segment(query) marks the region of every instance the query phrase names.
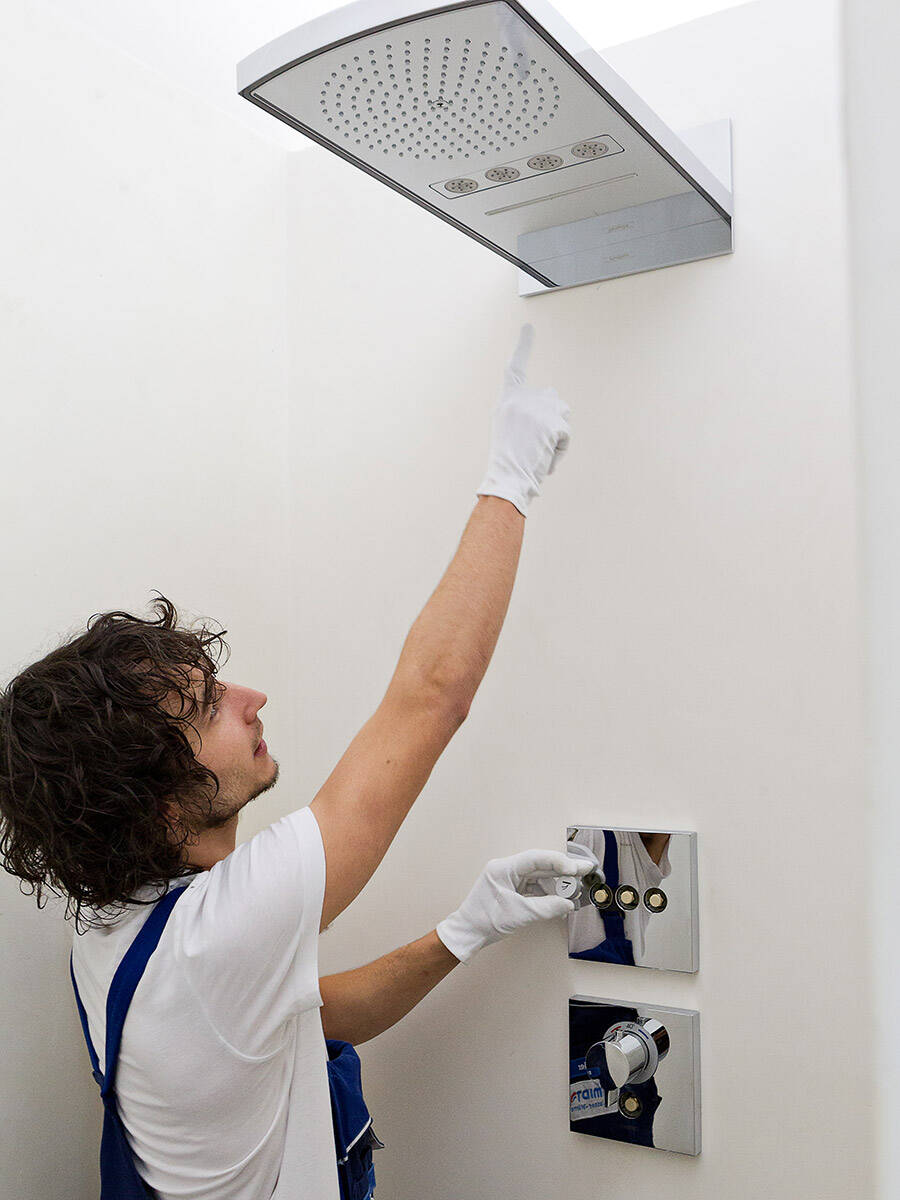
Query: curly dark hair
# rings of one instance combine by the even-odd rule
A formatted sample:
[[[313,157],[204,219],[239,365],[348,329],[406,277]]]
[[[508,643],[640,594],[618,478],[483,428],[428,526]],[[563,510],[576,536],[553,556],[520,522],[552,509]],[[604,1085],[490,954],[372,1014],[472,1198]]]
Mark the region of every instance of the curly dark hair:
[[[192,830],[213,818],[213,804],[220,784],[214,772],[199,763],[186,733],[200,712],[195,688],[204,705],[216,701],[222,688],[215,680],[227,630],[214,632],[204,623],[180,628],[175,606],[158,591],[151,607],[156,617],[146,620],[118,610],[91,616],[84,631],[19,673],[0,694],[0,862],[43,907],[47,892],[67,897],[66,918],[74,916],[77,928],[114,920],[141,886],[154,885],[161,896],[169,880],[192,872],[184,850]]]

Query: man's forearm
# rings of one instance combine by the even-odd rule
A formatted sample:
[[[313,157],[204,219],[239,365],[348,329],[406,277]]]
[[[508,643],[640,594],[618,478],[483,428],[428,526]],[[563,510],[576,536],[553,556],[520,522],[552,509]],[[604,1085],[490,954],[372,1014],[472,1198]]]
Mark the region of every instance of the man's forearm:
[[[322,1000],[322,1020],[326,1037],[339,1039],[357,1045],[373,1038],[400,1020],[439,982],[458,964],[459,960],[448,950],[433,931],[416,941],[400,948],[365,966],[323,978],[319,981]]]
[[[464,706],[471,702],[491,659],[505,617],[517,570],[525,520],[512,503],[494,496],[479,497],[454,556],[441,581],[410,630],[398,663],[397,674],[429,679],[460,699]]]

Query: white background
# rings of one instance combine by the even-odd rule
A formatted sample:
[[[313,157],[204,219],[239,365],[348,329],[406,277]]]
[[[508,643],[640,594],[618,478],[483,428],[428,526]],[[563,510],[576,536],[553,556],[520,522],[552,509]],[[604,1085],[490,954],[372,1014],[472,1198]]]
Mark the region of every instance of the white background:
[[[284,781],[247,814],[244,836],[311,797],[382,695],[407,630],[452,555],[484,467],[489,411],[521,320],[538,327],[531,378],[557,387],[573,407],[573,445],[529,517],[519,580],[500,644],[478,697],[375,879],[322,941],[323,970],[352,967],[423,933],[460,901],[487,857],[562,840],[569,823],[696,829],[699,833],[702,971],[695,978],[567,961],[563,927],[518,934],[457,971],[403,1023],[363,1049],[364,1077],[380,1137],[379,1188],[385,1200],[516,1199],[563,1192],[678,1200],[824,1200],[875,1194],[877,1087],[866,1030],[875,1008],[869,879],[892,864],[869,840],[864,772],[863,647],[880,626],[862,624],[857,429],[853,377],[889,379],[862,333],[853,357],[850,278],[863,310],[879,279],[878,247],[849,237],[840,10],[834,1],[743,5],[610,51],[610,64],[677,128],[729,116],[735,121],[736,254],[522,301],[513,267],[319,147],[290,155],[191,90],[162,61],[145,68],[110,23],[100,37],[41,3],[13,4],[0,52],[5,169],[0,502],[6,517],[0,669],[6,678],[103,608],[142,607],[158,587],[190,612],[220,618],[235,650],[225,675],[268,691],[267,738]],[[37,913],[9,879],[0,882],[1,1017],[8,1041],[0,1066],[0,1191],[26,1200],[95,1200],[99,1115],[66,973],[67,932],[58,915]],[[695,1160],[575,1137],[566,1128],[566,996],[576,992],[701,1009],[704,1155]],[[223,53],[211,32],[201,51],[232,86],[233,59],[308,15],[293,12]],[[159,11],[148,7],[141,41],[188,53]],[[874,138],[878,96],[861,87],[853,117]],[[562,12],[599,46],[622,39],[598,37],[567,7]],[[868,45],[850,64],[860,77],[871,63]]]
[[[147,64],[205,101],[221,109],[267,138],[290,149],[305,148],[305,139],[255,109],[235,94],[234,64],[269,41],[307,21],[339,7],[330,0],[269,0],[251,5],[244,0],[193,0],[188,5],[174,0],[66,0],[58,5],[70,20],[73,16],[95,35]],[[742,0],[631,0],[627,3],[597,3],[593,0],[558,0],[557,9],[596,48],[607,47],[720,10],[731,8]]]

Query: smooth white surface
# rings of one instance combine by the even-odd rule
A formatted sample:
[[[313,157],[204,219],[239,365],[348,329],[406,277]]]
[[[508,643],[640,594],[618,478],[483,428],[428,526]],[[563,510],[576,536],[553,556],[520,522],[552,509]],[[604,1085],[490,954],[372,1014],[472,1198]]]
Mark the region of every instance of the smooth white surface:
[[[900,188],[900,163],[886,148],[896,146],[900,137],[900,98],[894,53],[900,40],[900,12],[894,4],[846,1],[844,12],[847,113],[845,137],[852,259],[852,319],[854,335],[861,476],[863,483],[863,579],[866,610],[866,687],[868,746],[868,842],[871,886],[869,920],[873,931],[876,1005],[874,1040],[880,1049],[879,1068],[873,1077],[873,1117],[878,1139],[878,1197],[891,1200],[900,1194],[900,1047],[894,1033],[900,1003],[900,939],[896,899],[896,849],[900,836],[900,741],[897,724],[900,713],[900,532],[900,409],[897,402],[896,365],[897,315],[900,310],[900,234],[891,206],[883,202]]]
[[[739,238],[735,255],[518,302],[514,269],[324,151],[292,159],[289,210],[294,302],[295,577],[309,627],[296,696],[310,775],[321,779],[380,697],[410,623],[447,563],[484,467],[490,411],[522,319],[537,326],[529,382],[554,386],[572,403],[572,446],[529,513],[520,576],[499,646],[469,715],[371,884],[322,941],[325,969],[346,968],[420,935],[457,906],[488,857],[562,842],[570,822],[699,830],[702,966],[697,978],[567,961],[565,928],[518,934],[458,969],[400,1025],[362,1048],[366,1086],[380,1138],[379,1185],[392,1200],[419,1200],[427,1169],[428,1200],[606,1195],[637,1200],[838,1200],[872,1195],[871,1065],[834,1032],[871,1015],[866,848],[856,832],[864,813],[856,522],[856,467],[847,304],[837,5],[790,1],[738,8],[611,54],[612,65],[679,129],[732,115]],[[576,992],[696,1008],[702,1013],[703,1154],[695,1161],[570,1135],[565,1114],[566,998]],[[788,1080],[790,1104],[773,1098],[773,1079]]]
[[[539,311],[532,382],[553,385],[573,404],[573,445],[529,517],[520,577],[500,644],[472,711],[370,886],[322,940],[325,969],[351,967],[419,935],[457,906],[489,856],[563,841],[570,820],[699,829],[703,969],[696,979],[567,962],[564,925],[519,934],[455,973],[403,1023],[363,1049],[365,1080],[380,1137],[379,1186],[393,1200],[418,1200],[427,1163],[430,1200],[606,1191],[635,1200],[834,1200],[870,1196],[875,1174],[873,1068],[837,1030],[871,1018],[869,847],[856,833],[864,816],[856,514],[837,5],[788,0],[749,5],[609,54],[612,65],[677,129],[732,115],[741,236],[736,255],[525,302],[514,299],[514,269],[320,149],[290,157],[290,251],[285,255],[283,156],[35,3],[14,6],[3,45],[7,170],[16,183],[0,200],[10,241],[3,275],[5,420],[0,478],[5,513],[3,673],[34,659],[90,613],[121,604],[141,610],[153,586],[227,624],[234,652],[225,675],[267,690],[266,740],[282,763],[283,783],[248,812],[243,837],[312,795],[381,697],[409,626],[449,560],[486,462],[489,412],[520,323]],[[5,976],[0,1012],[8,1036],[0,1080],[0,1192],[31,1200],[96,1200],[97,1106],[65,973],[65,931],[4,879],[0,925]],[[703,1012],[704,1153],[695,1161],[574,1137],[565,1126],[565,1000],[573,992],[664,1002]],[[797,1083],[797,1104],[773,1103],[774,1077]],[[220,57],[206,9],[182,15],[208,24],[208,54]],[[169,35],[147,7],[147,45]],[[44,91],[31,88],[31,64],[47,64]],[[236,53],[221,68],[230,90]]]
[[[683,130],[677,131],[679,137],[724,187],[731,193],[732,189],[732,166],[733,144],[731,122],[728,117]]]
[[[285,564],[284,177],[283,154],[109,46],[100,44],[39,0],[6,5],[0,51],[0,136],[5,160],[0,219],[6,232],[0,286],[0,502],[3,516],[3,619],[0,628],[0,681],[43,655],[94,613],[121,607],[141,614],[156,587],[192,614],[218,617],[235,649],[223,676],[250,682],[274,697],[263,715],[272,752],[285,748],[295,727],[285,703],[291,662]],[[18,1200],[96,1200],[100,1110],[68,978],[69,929],[55,911],[39,912],[10,876],[0,873],[0,1025],[0,1195]],[[46,74],[40,88],[33,83],[36,63]]]

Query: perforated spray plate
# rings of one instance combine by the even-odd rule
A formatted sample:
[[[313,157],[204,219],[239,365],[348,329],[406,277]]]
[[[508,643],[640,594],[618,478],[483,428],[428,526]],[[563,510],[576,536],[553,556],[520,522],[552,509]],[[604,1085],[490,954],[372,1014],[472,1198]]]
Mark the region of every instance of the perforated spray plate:
[[[728,215],[544,26],[523,6],[510,0],[473,0],[422,13],[403,0],[363,0],[306,25],[256,53],[239,66],[239,85],[248,99],[501,254],[549,288],[595,279],[597,250],[632,236],[644,239],[677,230],[711,254],[731,248]],[[610,214],[624,214],[629,220],[603,220]]]

